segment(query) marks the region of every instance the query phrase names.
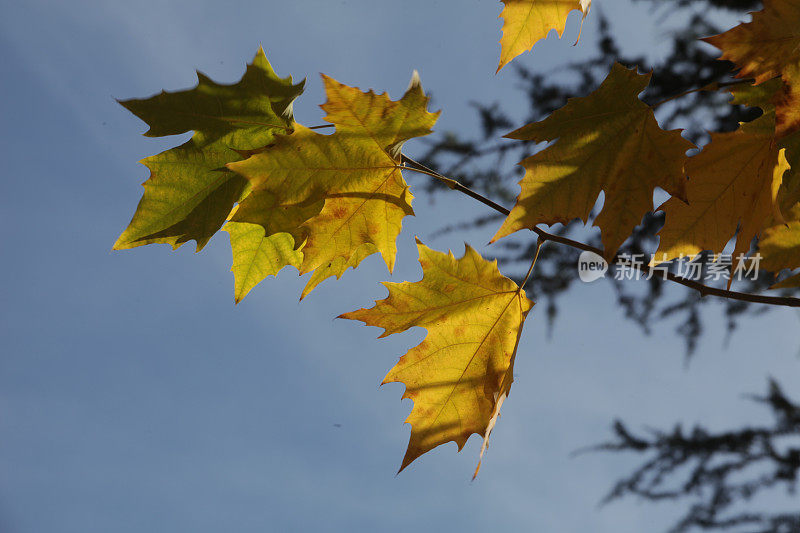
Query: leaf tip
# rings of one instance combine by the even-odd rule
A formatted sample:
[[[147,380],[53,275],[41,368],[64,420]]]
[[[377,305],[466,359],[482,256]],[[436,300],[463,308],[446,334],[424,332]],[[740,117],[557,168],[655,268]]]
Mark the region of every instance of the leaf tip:
[[[419,88],[422,92],[422,87],[420,75],[418,70],[414,69],[408,86],[406,92]]]

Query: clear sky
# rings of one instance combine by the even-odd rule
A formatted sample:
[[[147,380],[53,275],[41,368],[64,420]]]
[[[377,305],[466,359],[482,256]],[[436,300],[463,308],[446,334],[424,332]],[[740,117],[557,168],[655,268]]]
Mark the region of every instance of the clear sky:
[[[192,86],[196,67],[219,81],[234,82],[261,43],[278,74],[308,79],[308,90],[294,106],[299,121],[317,125],[323,100],[319,71],[343,82],[400,96],[415,68],[443,113],[436,131],[478,131],[470,101],[502,101],[505,111],[527,111],[510,68],[496,76],[501,3],[488,0],[308,1],[143,0],[135,2],[0,0],[0,49],[4,63],[0,84],[0,153],[5,166],[0,186],[0,237],[0,531],[9,533],[351,531],[560,531],[635,532],[666,529],[681,508],[626,501],[603,507],[597,505],[616,478],[636,464],[636,458],[592,454],[570,459],[571,451],[609,438],[612,418],[623,417],[634,428],[701,422],[717,430],[766,418],[761,408],[741,398],[741,392],[763,392],[768,374],[779,377],[789,393],[799,397],[797,312],[784,309],[747,322],[725,348],[722,321],[713,319],[692,364],[685,368],[682,341],[672,335],[674,323],[661,324],[649,338],[623,319],[610,284],[580,285],[564,298],[552,340],[547,339],[544,314],[533,309],[515,363],[518,376],[477,482],[469,483],[481,442],[474,436],[460,455],[452,443],[433,451],[395,477],[410,431],[402,424],[412,404],[400,400],[402,385],[378,386],[387,370],[425,334],[419,330],[376,341],[379,330],[331,318],[386,296],[378,282],[389,276],[377,255],[338,282],[328,281],[301,304],[296,301],[305,282],[288,270],[258,286],[242,304],[234,306],[228,234],[219,234],[201,254],[159,246],[111,253],[111,245],[131,217],[148,171],[136,161],[180,141],[141,137],[147,127],[113,100]],[[430,246],[462,253],[465,238],[477,245],[487,242],[495,228],[429,239],[446,222],[483,210],[466,197],[442,198],[431,204],[418,192],[417,217],[405,224],[394,281],[420,279],[412,237],[417,234]],[[658,53],[668,37],[642,4],[597,0],[627,48]],[[588,53],[597,31],[592,16],[583,31],[583,46],[573,47],[577,17],[562,43],[552,38],[520,61],[543,72]],[[412,187],[428,178],[409,175]]]

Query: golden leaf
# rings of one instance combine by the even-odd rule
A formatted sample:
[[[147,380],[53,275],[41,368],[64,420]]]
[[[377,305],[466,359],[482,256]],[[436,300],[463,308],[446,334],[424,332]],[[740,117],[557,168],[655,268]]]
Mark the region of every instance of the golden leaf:
[[[417,240],[423,276],[420,282],[384,283],[390,295],[370,308],[347,313],[341,317],[384,328],[383,337],[415,327],[424,327],[428,332],[423,342],[405,354],[385,378],[384,383],[401,382],[407,386],[403,398],[413,399],[413,409],[406,422],[412,425],[410,442],[401,466],[401,470],[422,454],[446,442],[455,441],[460,451],[473,433],[487,437],[499,409],[511,386],[513,363],[524,321],[533,304],[518,285],[498,272],[496,261],[488,262],[468,245],[462,258],[429,249]]]
[[[401,174],[399,152],[403,142],[413,137],[429,134],[439,114],[426,111],[428,101],[415,75],[409,88],[402,99],[393,102],[387,95],[360,91],[323,75],[328,101],[322,108],[328,112],[326,120],[337,127],[333,134],[325,135],[295,123],[292,135],[278,135],[272,144],[243,161],[230,164],[229,168],[247,178],[255,193],[267,193],[273,200],[273,205],[256,206],[250,197],[242,203],[233,221],[255,223],[268,214],[259,212],[279,208],[296,209],[300,206],[319,206],[316,212],[304,210],[305,218],[293,218],[293,228],[284,227],[279,230],[293,234],[296,248],[302,246],[301,273],[315,272],[303,293],[303,297],[324,279],[334,275],[338,277],[372,253],[380,252],[389,270],[393,269],[396,251],[395,241],[405,216],[413,214],[411,193]],[[269,260],[269,256],[261,253],[259,260]],[[276,266],[261,271],[276,271]]]
[[[498,73],[508,63],[519,55],[531,49],[540,40],[545,39],[551,30],[555,30],[559,38],[563,35],[569,13],[574,10],[580,10],[583,14],[584,19],[588,13],[591,5],[591,0],[503,0],[504,8],[500,16],[504,21],[502,37],[500,41],[501,49],[501,58],[497,69]]]
[[[752,14],[752,21],[741,24],[722,34],[704,39],[722,51],[721,59],[733,62],[740,69],[736,77],[745,78],[754,78],[757,85],[776,77],[781,77],[785,85],[772,102],[776,107],[776,135],[781,137],[792,133],[800,128],[800,0],[764,0],[762,10]]]
[[[757,84],[781,75],[787,67],[800,64],[800,0],[763,0],[764,9],[752,14],[752,22],[743,23],[719,35],[703,39],[723,51],[721,59],[730,61],[739,67],[738,78],[754,78]]]
[[[719,254],[738,230],[733,256],[737,257],[749,250],[751,242],[773,219],[781,219],[776,200],[784,172],[789,169],[784,150],[777,146],[768,127],[759,127],[758,121],[744,125],[732,133],[713,133],[709,144],[697,155],[689,159],[686,168],[689,178],[687,193],[689,204],[673,198],[668,200],[659,208],[665,212],[666,223],[659,233],[660,245],[656,256],[665,259],[683,256],[692,257],[705,249]]]
[[[685,198],[686,181],[684,172],[685,152],[694,146],[681,137],[679,130],[665,131],[658,126],[651,108],[637,98],[649,83],[650,75],[641,75],[616,63],[608,76],[599,88],[586,97],[570,99],[567,104],[544,120],[519,129],[506,136],[513,139],[556,142],[520,163],[526,170],[516,204],[492,240],[496,240],[514,232],[541,224],[565,223],[577,217],[586,222],[601,191],[606,192],[603,208],[593,223],[600,228],[606,256],[611,258],[647,212],[653,210],[653,191],[659,186],[678,198]]]

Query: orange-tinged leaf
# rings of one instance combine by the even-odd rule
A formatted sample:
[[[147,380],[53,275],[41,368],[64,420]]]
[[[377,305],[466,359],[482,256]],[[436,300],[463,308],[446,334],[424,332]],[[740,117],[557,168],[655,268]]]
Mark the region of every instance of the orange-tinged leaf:
[[[503,0],[504,8],[500,16],[504,21],[502,37],[500,41],[501,49],[501,56],[497,71],[501,70],[505,65],[519,55],[531,49],[540,40],[545,39],[551,30],[555,30],[560,38],[565,30],[567,18],[571,11],[578,10],[582,12],[584,19],[590,10],[591,0]]]
[[[729,90],[733,96],[731,104],[745,105],[751,107],[759,107],[762,111],[762,116],[752,122],[742,124],[746,129],[754,127],[774,132],[776,138],[780,145],[797,145],[798,132],[797,127],[800,122],[800,112],[797,92],[800,88],[800,80],[793,85],[788,84],[781,78],[773,78],[758,85],[744,81],[731,86]],[[796,76],[796,69],[790,69],[790,76]]]
[[[486,437],[497,416],[497,412],[511,385],[513,363],[524,321],[533,304],[518,285],[498,272],[496,263],[485,260],[468,245],[462,258],[456,259],[451,252],[446,254],[429,249],[417,240],[423,276],[420,282],[384,283],[390,295],[370,308],[347,313],[341,317],[384,328],[383,337],[415,327],[424,327],[428,332],[423,342],[405,354],[385,378],[384,383],[401,382],[407,387],[403,398],[413,399],[414,406],[406,422],[413,425],[409,445],[402,463],[401,470],[422,454],[446,442],[455,441],[460,451],[473,432]]]
[[[516,204],[492,240],[496,240],[514,232],[541,224],[565,223],[577,217],[586,222],[601,191],[606,192],[603,209],[594,221],[594,225],[599,226],[606,255],[612,257],[645,214],[653,209],[653,191],[659,186],[678,198],[685,198],[686,180],[684,170],[685,152],[694,146],[682,137],[679,130],[665,131],[658,126],[651,108],[637,97],[649,84],[650,75],[641,75],[616,63],[601,87],[588,96],[570,99],[567,104],[544,120],[524,127],[506,136],[513,139],[556,142],[520,163],[526,170]]]
[[[723,51],[721,59],[731,61],[740,69],[737,76],[741,78],[754,78],[758,84],[781,75],[787,67],[800,64],[800,0],[763,0],[764,9],[752,14],[752,22],[743,23],[719,35],[703,39]]]
[[[292,135],[278,135],[270,146],[242,161],[230,164],[229,168],[247,178],[254,191],[268,192],[280,206],[306,205],[320,202],[321,210],[301,222],[292,232],[296,243],[303,242],[301,273],[316,271],[303,293],[303,297],[326,277],[342,275],[347,268],[355,266],[368,255],[380,251],[390,271],[393,269],[396,252],[395,240],[401,229],[402,218],[412,214],[412,196],[399,168],[399,150],[403,142],[411,138],[429,133],[439,114],[426,111],[428,102],[415,75],[402,100],[393,101],[386,95],[359,91],[323,75],[328,101],[323,107],[328,113],[327,120],[336,126],[334,134],[324,135],[295,123]],[[237,213],[238,221],[247,222],[241,215]]]
[[[790,66],[785,69],[782,77],[783,83],[783,87],[775,96],[772,102],[776,109],[776,137],[784,137],[800,130],[800,63]]]
[[[730,133],[713,133],[709,144],[697,155],[689,159],[686,167],[689,178],[687,193],[689,200],[688,204],[673,198],[666,201],[660,208],[665,212],[666,223],[659,233],[660,241],[657,257],[673,258],[683,256],[692,257],[705,249],[719,254],[738,230],[733,256],[747,252],[753,239],[774,219],[781,217],[776,201],[783,175],[789,167],[784,150],[777,146],[768,127],[759,127],[755,122]]]
[[[781,137],[800,130],[800,0],[764,0],[764,6],[762,10],[752,14],[752,21],[741,24],[724,33],[705,39],[709,43],[722,50],[721,59],[733,62],[740,69],[736,77],[745,78],[754,78],[757,85],[776,77],[782,77],[784,87],[775,96],[772,102],[776,109],[776,136]]]

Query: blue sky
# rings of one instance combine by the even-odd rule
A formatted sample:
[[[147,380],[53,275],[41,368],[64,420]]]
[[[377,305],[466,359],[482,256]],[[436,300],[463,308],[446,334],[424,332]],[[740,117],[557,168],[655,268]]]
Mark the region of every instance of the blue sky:
[[[415,68],[443,113],[436,131],[478,131],[470,101],[502,101],[505,110],[526,111],[510,68],[496,76],[500,2],[469,0],[238,2],[203,1],[60,2],[0,0],[0,48],[4,60],[0,104],[4,177],[0,183],[3,255],[0,271],[0,532],[196,532],[469,530],[638,532],[666,528],[681,508],[626,501],[599,508],[597,504],[616,478],[636,464],[633,458],[592,455],[570,458],[571,451],[608,438],[611,419],[621,416],[634,427],[701,422],[717,430],[765,417],[760,408],[740,398],[742,392],[763,392],[768,374],[780,377],[788,392],[798,398],[798,313],[784,309],[748,322],[725,349],[723,323],[714,318],[689,369],[684,366],[683,345],[666,322],[648,338],[622,317],[609,284],[581,285],[565,297],[552,339],[548,341],[544,316],[535,308],[529,317],[516,364],[517,378],[477,482],[468,482],[481,444],[475,436],[460,455],[452,444],[438,448],[395,477],[410,431],[402,423],[411,408],[399,385],[378,386],[386,371],[425,334],[418,330],[378,341],[379,330],[332,318],[384,297],[385,265],[375,256],[337,282],[327,281],[300,305],[297,300],[305,281],[288,271],[259,285],[241,305],[234,306],[228,235],[219,234],[201,254],[159,246],[112,253],[110,247],[131,216],[148,172],[137,161],[179,141],[141,137],[146,127],[114,101],[194,85],[196,67],[219,81],[236,81],[260,43],[279,74],[309,79],[307,91],[295,105],[298,121],[319,124],[323,99],[319,71],[346,83],[400,95]],[[495,228],[431,239],[436,228],[482,209],[464,197],[442,198],[432,205],[419,192],[415,217],[401,234],[395,281],[419,279],[413,235],[434,247],[462,253],[464,240],[485,244]],[[625,46],[658,54],[667,37],[642,5],[619,1],[602,6]],[[573,47],[577,17],[562,42],[550,39],[521,60],[542,72],[587,53],[596,33],[591,16],[583,31],[584,47]],[[428,178],[409,175],[412,187]]]

